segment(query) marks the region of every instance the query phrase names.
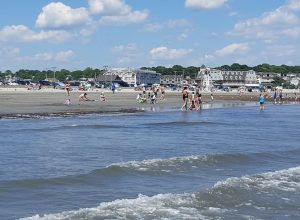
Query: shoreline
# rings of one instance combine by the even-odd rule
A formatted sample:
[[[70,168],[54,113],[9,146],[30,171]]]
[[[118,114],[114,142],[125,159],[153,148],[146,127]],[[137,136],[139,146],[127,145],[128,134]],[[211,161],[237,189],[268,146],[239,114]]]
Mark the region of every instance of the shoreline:
[[[45,117],[66,117],[91,114],[108,114],[131,113],[136,113],[148,111],[148,109],[156,109],[176,108],[180,109],[182,105],[182,95],[181,91],[166,91],[165,100],[160,100],[160,92],[158,95],[157,104],[145,103],[137,103],[136,98],[137,94],[142,92],[129,89],[123,89],[114,94],[110,91],[106,89],[95,89],[92,91],[86,91],[88,98],[95,101],[79,101],[79,95],[85,92],[83,91],[72,91],[68,97],[65,90],[57,90],[47,88],[40,90],[26,90],[23,88],[15,88],[16,92],[12,87],[4,91],[0,87],[0,119],[34,118]],[[212,103],[218,104],[227,103],[225,104],[244,103],[258,103],[259,99],[259,93],[256,92],[240,94],[233,92],[213,92],[214,99],[211,102],[210,92],[202,92],[203,102],[207,104]],[[293,93],[286,93],[284,97],[284,104],[293,102]],[[106,101],[101,101],[100,92],[104,92],[106,97]],[[69,98],[70,98],[72,105],[65,105],[64,101]],[[266,97],[266,104],[270,103],[274,100],[270,97]]]

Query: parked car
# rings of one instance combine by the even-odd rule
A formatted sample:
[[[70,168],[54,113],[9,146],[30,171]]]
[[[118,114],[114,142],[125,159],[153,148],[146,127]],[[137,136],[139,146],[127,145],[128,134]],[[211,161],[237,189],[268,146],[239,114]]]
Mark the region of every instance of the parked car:
[[[39,84],[46,86],[50,86],[51,84],[52,83],[46,80],[42,80],[38,82],[41,83]]]
[[[78,81],[71,81],[69,82],[71,86],[80,86],[80,82]]]
[[[20,85],[16,82],[8,82],[7,85],[11,86],[15,86]]]

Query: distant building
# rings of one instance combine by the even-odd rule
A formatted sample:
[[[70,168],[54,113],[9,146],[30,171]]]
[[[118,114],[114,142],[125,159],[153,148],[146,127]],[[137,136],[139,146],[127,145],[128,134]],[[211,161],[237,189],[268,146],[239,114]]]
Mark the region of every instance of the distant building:
[[[176,85],[183,84],[183,76],[181,75],[162,75],[161,77],[161,81],[160,83],[164,85]]]
[[[258,80],[255,71],[251,70],[247,71],[224,71],[216,69],[212,69],[208,68],[203,65],[198,73],[197,80],[198,85],[203,89],[208,90],[209,90],[216,84],[221,84],[227,86],[234,87],[254,85],[258,85]]]
[[[99,75],[96,80],[98,82],[105,85],[110,84],[114,82],[116,83],[123,84],[121,78],[119,76],[115,75]]]
[[[265,80],[273,80],[273,79],[275,76],[280,77],[283,75],[281,73],[269,72],[257,72],[257,75],[260,79]]]
[[[104,74],[104,76],[109,76],[113,75],[118,76],[122,79],[121,80],[127,83],[131,86],[135,86],[143,84],[147,84],[150,85],[155,84],[159,84],[161,75],[160,74],[150,70],[133,69],[127,68],[114,68],[107,70]]]

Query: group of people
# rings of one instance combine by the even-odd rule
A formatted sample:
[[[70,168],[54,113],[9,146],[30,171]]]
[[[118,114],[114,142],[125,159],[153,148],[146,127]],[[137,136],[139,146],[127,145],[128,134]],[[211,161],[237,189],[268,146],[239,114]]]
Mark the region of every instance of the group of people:
[[[96,101],[98,100],[90,99],[87,97],[87,93],[82,93],[79,97],[79,101]],[[100,100],[102,101],[106,101],[106,98],[104,93],[102,91],[100,94]]]
[[[276,89],[273,94],[274,105],[275,104],[282,104],[283,102],[283,94],[282,89]],[[259,99],[260,106],[260,110],[264,110],[265,97],[267,97],[271,98],[271,96],[268,96],[267,93],[261,93]],[[291,101],[292,100],[295,102],[299,101],[298,100],[297,92],[294,92],[294,93],[293,97],[288,97],[288,94],[286,94],[286,96],[287,100]]]
[[[65,83],[65,89],[67,93],[67,97],[64,102],[65,105],[69,105],[73,104],[71,103],[71,99],[69,98],[70,94],[70,91],[72,91],[72,88],[70,83],[66,82]],[[85,92],[79,95],[79,102],[86,101],[96,101],[98,100],[91,99],[87,97],[87,93]],[[104,92],[101,92],[100,95],[100,100],[102,101],[106,101],[106,98]]]
[[[200,110],[202,105],[202,95],[197,91],[195,95],[195,92],[192,92],[190,96],[189,93],[188,87],[184,87],[182,91],[183,104],[181,109],[182,111],[193,110]],[[211,93],[211,100],[213,100],[213,96]]]
[[[148,92],[148,96],[147,98],[146,93],[139,93],[136,98],[137,102],[140,103],[146,103],[148,99],[149,100],[151,101],[151,104],[156,104],[157,102],[157,93],[154,93]]]
[[[86,101],[99,101],[97,100],[88,98],[87,94],[88,95],[86,92],[79,95],[79,102]],[[100,100],[102,101],[106,101],[106,98],[104,93],[102,91],[100,94]],[[64,104],[67,105],[71,105],[72,103],[71,104],[71,100],[69,97],[65,99]]]
[[[150,88],[152,89],[148,91],[148,96],[145,87],[142,88],[142,93],[140,93],[138,94],[136,99],[138,103],[146,103],[148,99],[149,100],[150,100],[152,104],[156,104],[158,99],[158,94],[160,90],[161,94],[160,99],[163,100],[165,99],[165,88],[161,86],[160,87],[154,86]]]

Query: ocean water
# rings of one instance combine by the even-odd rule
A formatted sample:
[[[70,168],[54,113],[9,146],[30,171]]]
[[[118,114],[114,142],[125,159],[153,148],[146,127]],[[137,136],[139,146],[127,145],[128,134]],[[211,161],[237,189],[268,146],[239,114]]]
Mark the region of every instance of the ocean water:
[[[267,105],[262,113],[257,105],[247,104],[217,105],[206,106],[201,112],[182,112],[178,109],[164,109],[154,108],[146,112],[134,114],[102,115],[95,114],[82,116],[21,119],[0,119],[0,219],[52,220],[121,219],[300,219],[300,105]]]

